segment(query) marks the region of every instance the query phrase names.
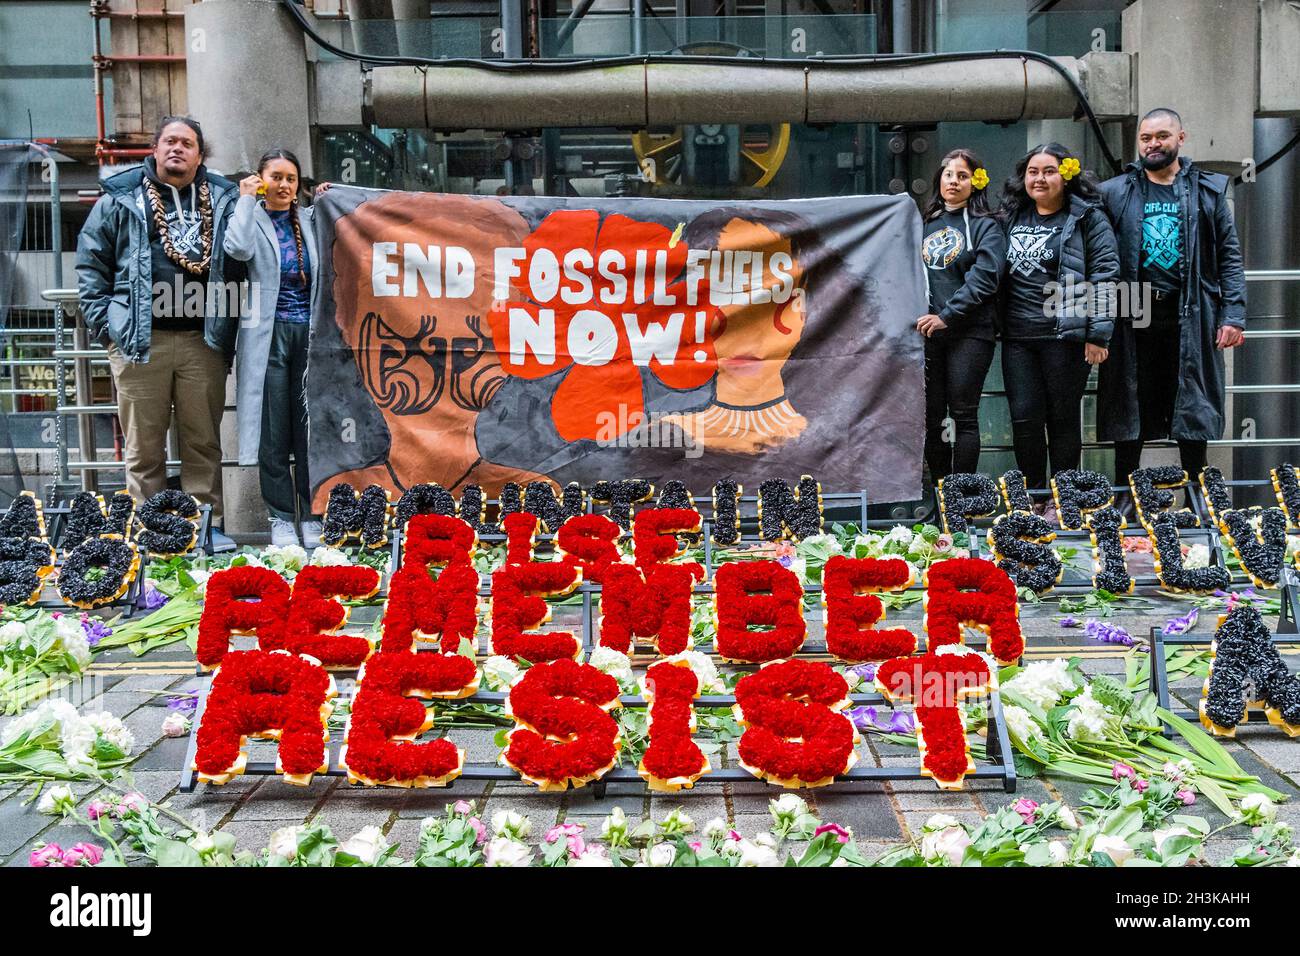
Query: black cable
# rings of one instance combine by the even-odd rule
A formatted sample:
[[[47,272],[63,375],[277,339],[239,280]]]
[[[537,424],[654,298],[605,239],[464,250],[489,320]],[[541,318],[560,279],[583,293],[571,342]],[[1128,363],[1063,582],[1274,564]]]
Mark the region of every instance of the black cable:
[[[1293,149],[1300,144],[1300,131],[1297,131],[1296,135],[1271,156],[1255,166],[1253,171],[1256,176],[1264,171]],[[1240,186],[1244,181],[1244,173],[1233,178],[1233,183]]]
[[[336,56],[364,64],[424,67],[457,66],[506,72],[563,72],[625,65],[680,64],[761,66],[806,69],[811,65],[855,67],[880,63],[903,63],[922,64],[968,62],[972,60],[1017,58],[1040,63],[1054,70],[1066,81],[1088,121],[1106,161],[1116,175],[1123,167],[1112,153],[1096,116],[1084,92],[1073,75],[1063,66],[1048,55],[1028,50],[991,50],[951,53],[840,55],[800,58],[769,59],[764,57],[736,58],[694,54],[674,55],[636,55],[564,60],[496,60],[456,57],[439,58],[357,53],[338,47],[317,33],[295,0],[281,0],[281,4],[289,10],[305,34],[323,49]]]

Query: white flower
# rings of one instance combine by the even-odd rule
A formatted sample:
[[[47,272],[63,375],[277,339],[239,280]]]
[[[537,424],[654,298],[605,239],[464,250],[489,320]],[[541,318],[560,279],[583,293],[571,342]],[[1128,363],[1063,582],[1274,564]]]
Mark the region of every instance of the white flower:
[[[1051,863],[1048,865],[1055,866],[1060,866],[1065,864],[1069,857],[1069,850],[1067,844],[1061,840],[1052,840],[1047,843],[1047,847]]]
[[[62,721],[60,733],[60,748],[65,761],[73,767],[94,766],[94,761],[91,754],[99,735],[96,728],[88,721],[77,716]]]
[[[323,545],[315,548],[311,553],[310,564],[318,566],[345,566],[351,563],[346,553],[338,549]]]
[[[389,845],[379,826],[368,825],[340,846],[338,850],[358,858],[361,862],[367,865],[374,865]]]
[[[1064,692],[1074,688],[1073,678],[1069,675],[1067,662],[1059,657],[1050,661],[1033,661],[1004,685],[1004,689],[1025,698],[1043,710],[1047,710],[1056,705]]]
[[[201,855],[211,851],[215,848],[215,842],[210,834],[206,833],[197,833],[186,842],[191,848]]]
[[[1210,555],[1209,546],[1202,544],[1196,544],[1190,546],[1188,553],[1183,558],[1183,563],[1185,568],[1190,569],[1208,568],[1210,561]]]
[[[627,822],[626,815],[621,807],[615,806],[610,814],[606,816],[602,822],[601,839],[611,843],[619,843],[624,842],[627,834]]]
[[[695,651],[686,651],[663,659],[666,662],[684,661],[696,676],[701,693],[719,692],[724,688],[715,665],[710,657],[703,653]]]
[[[205,592],[207,582],[210,577],[212,572],[204,569],[192,568],[187,570],[188,575],[193,581],[197,590],[201,593]]]
[[[794,793],[786,793],[776,799],[769,800],[769,810],[776,824],[791,823],[801,815],[807,812],[807,805],[805,801]]]
[[[1284,866],[1289,867],[1300,867],[1300,848],[1296,848],[1287,859]]]
[[[1065,804],[1061,804],[1058,810],[1056,819],[1059,826],[1064,829],[1070,831],[1074,831],[1080,829],[1080,823],[1077,817],[1069,806]]]
[[[171,738],[185,736],[190,731],[190,721],[185,715],[177,711],[173,711],[166,716],[161,727],[163,735]]]
[[[87,715],[86,719],[97,732],[125,754],[129,754],[135,746],[134,736],[121,720],[107,711],[103,711],[96,714]]]
[[[37,807],[38,812],[42,814],[62,816],[71,811],[75,808],[75,798],[69,786],[65,785],[58,785],[45,790],[42,794]]]
[[[598,670],[615,678],[621,685],[630,684],[633,680],[633,674],[631,662],[628,656],[612,648],[599,646],[592,651],[588,663]]]
[[[1288,535],[1286,548],[1288,557],[1300,552],[1300,535]]]
[[[299,835],[306,829],[302,824],[278,829],[271,834],[268,846],[268,852],[271,857],[277,857],[287,860],[292,860],[297,856]]]
[[[521,840],[527,836],[531,829],[531,824],[528,818],[516,812],[503,810],[495,813],[491,818],[491,822],[494,835],[499,838],[506,838]]]
[[[1158,853],[1163,853],[1163,846],[1166,841],[1175,836],[1192,836],[1191,832],[1186,827],[1180,826],[1174,826],[1166,829],[1156,829],[1153,834],[1155,846]]]
[[[276,546],[270,545],[264,549],[263,554],[265,558],[270,559],[285,569],[300,570],[308,561],[308,555],[305,549],[299,545]]]
[[[960,826],[959,821],[950,815],[946,814],[935,814],[926,820],[922,827],[922,832],[936,832]]]
[[[814,535],[802,539],[802,544],[812,546],[821,550],[823,546],[833,553],[838,553],[842,552],[842,548],[838,540],[834,535],[826,533]]]
[[[76,708],[66,700],[55,698],[44,701],[36,708],[8,723],[0,732],[0,746],[6,746],[41,724],[52,722],[52,729],[55,734],[59,733],[64,722],[81,720]]]
[[[895,525],[884,537],[883,544],[895,544],[910,545],[913,539],[913,533],[911,529],[902,525]]]
[[[526,845],[506,837],[499,837],[491,841],[488,845],[485,852],[486,865],[492,867],[527,867],[531,865],[533,854],[532,850]]]
[[[927,862],[940,865],[960,866],[967,847],[971,844],[971,839],[961,826],[950,826],[933,832],[926,832],[921,841],[921,855]],[[927,829],[934,818],[926,824]]]
[[[70,614],[62,614],[56,622],[56,639],[54,649],[63,651],[74,661],[80,670],[91,663],[93,656],[79,618]]]
[[[1262,794],[1252,793],[1243,798],[1240,804],[1240,821],[1255,826],[1272,822],[1277,816],[1277,807],[1268,797]]]
[[[1003,709],[1004,718],[1008,729],[1012,736],[1021,741],[1027,742],[1043,736],[1043,731],[1041,727],[1026,710],[1015,705],[1008,704]]]
[[[567,865],[579,867],[613,867],[613,860],[598,846],[589,846],[582,855],[570,859]]]
[[[1092,852],[1100,852],[1108,856],[1116,866],[1122,866],[1124,862],[1133,857],[1135,851],[1123,838],[1106,834],[1100,834],[1094,840],[1092,846]]]
[[[643,862],[650,867],[670,867],[675,857],[675,849],[673,845],[668,843],[659,843],[643,851]]]
[[[740,858],[739,867],[777,867],[781,865],[779,856],[772,847],[756,841],[741,840],[739,844],[740,852]]]
[[[0,649],[6,648],[21,641],[26,636],[26,629],[23,623],[16,621],[12,621],[0,627]]]
[[[659,825],[666,834],[676,834],[689,833],[694,830],[694,820],[680,807],[672,810]]]
[[[512,659],[504,656],[493,656],[486,659],[483,664],[483,681],[490,690],[499,692],[508,691],[512,685],[522,677],[522,670]]]
[[[702,835],[707,839],[712,840],[718,839],[724,837],[730,832],[730,828],[727,824],[726,821],[719,817],[714,817],[705,824],[702,831]]]
[[[1092,697],[1092,688],[1090,684],[1082,694],[1074,698],[1067,718],[1067,734],[1075,740],[1093,741],[1104,739],[1110,715],[1103,704]]]

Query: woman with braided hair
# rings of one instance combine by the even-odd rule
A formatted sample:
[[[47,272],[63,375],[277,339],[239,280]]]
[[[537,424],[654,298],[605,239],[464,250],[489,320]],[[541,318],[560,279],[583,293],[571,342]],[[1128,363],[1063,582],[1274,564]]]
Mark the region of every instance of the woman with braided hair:
[[[317,298],[317,254],[311,209],[298,206],[301,171],[297,158],[287,149],[271,149],[260,160],[257,173],[239,181],[240,194],[224,240],[228,256],[248,263],[255,312],[240,328],[236,346],[237,406],[240,464],[258,464],[261,490],[269,511],[272,543],[278,546],[303,543],[309,548],[319,545],[320,521],[311,514],[307,456],[307,419],[304,387],[311,313]],[[301,520],[303,536],[301,543],[295,525],[296,518]]]

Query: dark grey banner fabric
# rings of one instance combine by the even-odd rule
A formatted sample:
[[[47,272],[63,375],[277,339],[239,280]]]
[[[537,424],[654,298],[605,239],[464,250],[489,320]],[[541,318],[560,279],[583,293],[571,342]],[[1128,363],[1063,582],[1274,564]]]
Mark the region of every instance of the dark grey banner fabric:
[[[923,432],[923,353],[913,324],[928,302],[919,255],[921,224],[914,202],[904,196],[853,196],[790,201],[709,201],[470,196],[395,192],[334,186],[316,202],[324,298],[314,317],[307,377],[310,469],[318,512],[335,482],[380,483],[397,493],[419,482],[435,482],[457,494],[470,483],[494,495],[505,482],[548,478],[561,484],[623,478],[678,479],[705,496],[715,480],[731,476],[753,493],[764,478],[814,475],[827,492],[866,489],[873,502],[920,498]]]

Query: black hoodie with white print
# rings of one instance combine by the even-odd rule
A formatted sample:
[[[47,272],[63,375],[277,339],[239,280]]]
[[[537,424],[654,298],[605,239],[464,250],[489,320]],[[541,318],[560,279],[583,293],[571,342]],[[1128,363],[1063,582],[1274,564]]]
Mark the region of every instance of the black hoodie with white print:
[[[150,243],[153,287],[153,328],[159,330],[203,332],[206,311],[201,305],[209,276],[207,267],[199,274],[190,273],[168,257],[154,219],[149,200],[142,183],[141,190]],[[167,228],[174,250],[182,256],[194,260],[202,258],[202,227],[198,187],[207,175],[202,165],[189,185],[179,189],[164,182],[157,177],[154,159],[150,155],[144,162],[145,177],[154,184],[161,199]],[[193,304],[186,309],[187,301]]]

